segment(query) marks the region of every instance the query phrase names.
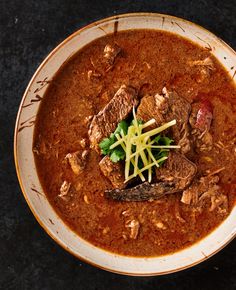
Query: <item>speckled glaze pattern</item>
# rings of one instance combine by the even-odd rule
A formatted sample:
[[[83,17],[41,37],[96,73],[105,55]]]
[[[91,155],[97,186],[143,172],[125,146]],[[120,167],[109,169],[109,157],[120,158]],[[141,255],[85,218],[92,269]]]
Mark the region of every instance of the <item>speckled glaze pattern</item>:
[[[32,1],[1,2],[2,9],[0,22],[1,26],[0,47],[1,58],[0,63],[1,77],[0,81],[1,87],[0,109],[1,129],[0,147],[2,152],[0,174],[1,181],[0,236],[0,289],[73,289],[77,288],[82,289],[139,289],[168,289],[173,287],[177,289],[202,289],[223,288],[226,284],[228,289],[235,289],[236,285],[235,274],[235,242],[231,243],[227,248],[206,262],[190,270],[164,277],[150,278],[139,278],[123,277],[102,271],[80,262],[57,246],[42,230],[32,216],[27,207],[21,194],[16,179],[12,155],[13,130],[16,112],[23,92],[31,76],[41,61],[53,47],[76,29],[88,23],[103,17],[115,14],[136,11],[147,11],[167,13],[182,17],[198,23],[214,32],[235,48],[236,44],[234,36],[236,24],[235,19],[235,1],[227,1],[223,3],[216,1],[201,1],[197,2],[181,1],[163,1],[159,3],[154,1],[119,1],[102,1],[98,4],[93,1],[67,2],[61,1],[42,1],[38,2]]]

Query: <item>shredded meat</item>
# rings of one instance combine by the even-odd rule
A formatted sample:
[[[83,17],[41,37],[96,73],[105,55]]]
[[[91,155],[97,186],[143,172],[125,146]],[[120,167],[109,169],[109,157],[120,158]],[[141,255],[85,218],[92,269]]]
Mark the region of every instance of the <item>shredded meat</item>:
[[[88,73],[88,79],[91,81],[95,79],[97,79],[101,78],[102,74],[92,70],[89,70]]]
[[[201,195],[205,192],[207,192],[210,187],[218,183],[219,179],[219,178],[216,174],[215,176],[211,176],[201,177],[200,180],[195,179],[191,186],[183,192],[181,200],[183,203],[190,204],[197,204]]]
[[[210,78],[212,73],[215,69],[215,67],[212,58],[208,57],[202,60],[190,61],[189,62],[190,67],[197,67],[198,69],[198,71],[197,72],[193,74],[193,79],[195,79],[196,83],[200,84],[205,82],[206,83],[210,81]]]
[[[196,144],[196,146],[199,150],[199,151],[203,152],[204,151],[208,151],[212,150],[213,142],[212,136],[209,132],[205,132],[202,136],[201,134],[196,141],[195,146]]]
[[[209,190],[205,192],[200,196],[199,201],[202,202],[200,201],[204,202],[204,199],[206,199],[210,198],[211,204],[210,209],[208,210],[212,211],[218,208],[221,213],[226,213],[228,209],[228,200],[226,195],[220,193],[220,188],[218,185],[214,185],[208,189]]]
[[[134,219],[132,220],[125,225],[127,226],[125,227],[130,228],[131,232],[130,230],[130,238],[133,239],[137,239],[139,233],[140,225],[139,221]]]
[[[208,57],[202,60],[189,61],[189,65],[192,66],[197,66],[206,67],[210,70],[214,70],[215,69],[213,61],[210,57]]]
[[[181,202],[189,205],[192,203],[192,204],[196,204],[198,200],[198,190],[196,189],[195,188],[193,183],[193,186],[188,188],[189,189],[184,190],[182,195]]]
[[[62,198],[62,199],[66,199],[66,195],[67,196],[71,186],[71,183],[67,182],[69,181],[64,181],[61,186],[60,190],[60,194],[58,196]]]
[[[115,60],[117,56],[121,51],[121,48],[116,44],[107,44],[104,49],[104,57],[110,66],[112,66],[113,65]]]
[[[210,199],[210,205],[211,203],[209,210],[212,211],[216,209],[216,208],[222,213],[227,213],[228,211],[228,200],[227,196],[222,193],[221,194],[221,189],[219,185],[217,184],[219,181],[219,177],[216,175],[208,175],[210,176],[202,177],[199,181],[195,180],[195,181],[190,187],[183,192],[182,196],[181,201],[186,204],[190,204],[195,205],[201,208],[205,205],[205,201],[206,199]]]
[[[86,158],[88,154],[88,150],[84,150],[81,155],[79,151],[72,153],[68,153],[65,158],[66,159],[67,159],[69,163],[74,174],[78,175],[84,170],[86,163]]]

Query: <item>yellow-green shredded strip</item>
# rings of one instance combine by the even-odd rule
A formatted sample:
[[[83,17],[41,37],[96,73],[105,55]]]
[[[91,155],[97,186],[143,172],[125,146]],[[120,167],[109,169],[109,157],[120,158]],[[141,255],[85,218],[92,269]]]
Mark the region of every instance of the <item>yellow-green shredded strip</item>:
[[[138,173],[141,173],[150,168],[154,166],[155,164],[155,162],[152,163],[141,169],[138,169]],[[163,157],[158,160],[156,161],[159,163],[169,158],[167,157]],[[136,177],[134,174],[132,175],[130,175],[127,180],[124,181],[126,182],[134,178],[135,177]]]
[[[138,173],[134,176],[140,175],[139,176],[143,183],[145,180],[145,178],[143,174],[142,173]],[[123,143],[120,144],[125,152],[126,152],[126,145]],[[136,165],[135,164],[134,160],[132,159],[130,159],[130,161],[134,167],[134,169]],[[116,137],[119,141],[119,138],[121,141],[121,136],[120,138],[119,134],[117,134]]]
[[[147,131],[147,128],[152,125],[156,124],[155,119],[152,119],[147,122],[143,124],[140,124],[137,119],[134,108],[133,109],[133,123],[129,127],[126,136],[123,132],[115,135],[117,141],[109,147],[114,150],[117,146],[121,146],[125,152],[125,183],[138,175],[142,181],[145,181],[145,176],[144,178],[143,172],[147,170],[147,174],[148,182],[151,182],[152,178],[152,168],[153,166],[158,168],[162,162],[168,158],[167,156],[162,157],[158,159],[155,158],[152,152],[152,149],[162,149],[168,151],[169,149],[180,148],[180,146],[176,145],[152,145],[156,142],[150,138],[154,136],[172,126],[176,124],[176,120],[173,120],[161,126],[151,130]],[[140,159],[143,164],[143,168],[140,169],[138,165]],[[133,169],[132,173],[130,176],[131,167],[132,163]],[[145,128],[145,132],[141,131]],[[131,148],[135,148],[135,153],[133,149]]]
[[[135,136],[132,138],[132,142],[134,142],[134,145],[137,140],[141,140],[148,136],[149,137],[151,137],[158,134],[159,133],[176,124],[176,120],[175,119],[171,121],[167,123],[166,123],[163,125],[150,131],[144,133],[139,136]]]

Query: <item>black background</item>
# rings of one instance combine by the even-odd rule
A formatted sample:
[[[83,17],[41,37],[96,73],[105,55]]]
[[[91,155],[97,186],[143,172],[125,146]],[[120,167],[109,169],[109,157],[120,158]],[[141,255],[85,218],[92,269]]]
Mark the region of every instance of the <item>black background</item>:
[[[99,1],[83,0],[79,1],[61,0],[54,1],[46,0],[37,1],[27,0],[8,1],[0,0],[0,289],[94,289],[165,289],[236,289],[236,245],[235,240],[219,253],[205,262],[189,270],[165,276],[145,278],[121,276],[103,271],[81,262],[66,252],[56,244],[52,240],[39,225],[31,213],[21,193],[16,177],[13,159],[13,137],[14,125],[18,107],[25,88],[35,70],[49,52],[64,39],[79,28],[95,20],[117,14],[138,11],[146,11],[164,13],[179,16],[202,25],[219,36],[236,50],[236,0],[218,1],[209,0],[189,1],[185,0],[179,1]]]

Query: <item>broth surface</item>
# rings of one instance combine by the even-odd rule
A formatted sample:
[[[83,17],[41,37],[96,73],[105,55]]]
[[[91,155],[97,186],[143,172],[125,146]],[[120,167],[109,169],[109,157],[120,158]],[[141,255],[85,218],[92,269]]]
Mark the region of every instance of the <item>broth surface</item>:
[[[119,32],[115,35],[109,35],[96,40],[82,49],[66,63],[62,67],[50,84],[40,106],[35,129],[34,144],[35,159],[38,173],[42,186],[52,206],[67,225],[81,237],[94,245],[116,253],[133,256],[156,256],[171,253],[191,245],[206,236],[225,219],[235,203],[236,179],[236,90],[231,78],[220,64],[208,50],[201,48],[185,39],[166,32],[147,30],[134,30],[136,31]],[[98,113],[109,101],[122,84],[133,86],[139,90],[139,99],[148,94],[160,93],[165,86],[170,90],[174,90],[180,95],[191,102],[204,99],[209,99],[213,107],[213,120],[210,131],[213,137],[213,148],[210,152],[188,153],[187,157],[197,165],[199,176],[203,174],[223,168],[219,173],[221,190],[228,196],[229,204],[228,213],[221,213],[216,210],[210,211],[207,205],[200,214],[193,206],[180,202],[181,194],[168,195],[158,200],[150,202],[120,202],[108,200],[104,197],[104,191],[112,187],[110,181],[104,177],[99,167],[99,162],[102,158],[95,150],[90,150],[84,171],[78,176],[73,173],[65,158],[68,153],[81,150],[81,139],[88,141],[89,117]],[[102,75],[91,80],[88,76],[89,70],[102,71],[101,66],[104,48],[107,43],[117,43],[122,51],[115,61],[113,68]],[[203,79],[199,75],[199,67],[190,66],[191,61],[202,60],[210,56],[214,63],[214,67],[209,78]],[[129,219],[138,219],[140,223],[140,229],[137,239],[129,239],[130,229],[126,226]],[[73,193],[69,200],[59,198],[61,184],[66,180],[73,186]]]

